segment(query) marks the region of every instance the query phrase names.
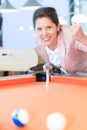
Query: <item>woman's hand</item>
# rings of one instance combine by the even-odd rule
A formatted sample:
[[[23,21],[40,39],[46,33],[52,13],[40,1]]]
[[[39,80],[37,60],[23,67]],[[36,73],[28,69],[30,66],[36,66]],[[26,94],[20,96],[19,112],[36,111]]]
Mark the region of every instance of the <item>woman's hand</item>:
[[[80,25],[76,23],[73,23],[71,27],[71,30],[72,34],[76,40],[83,44],[87,46],[87,36],[85,35],[84,34],[84,33]]]
[[[72,35],[74,36],[76,40],[77,40],[81,39],[84,35],[83,31],[80,25],[76,23],[72,23],[71,28]]]
[[[48,68],[50,72],[51,71],[53,67],[53,66],[48,63],[47,63],[43,65],[43,69],[45,73]]]

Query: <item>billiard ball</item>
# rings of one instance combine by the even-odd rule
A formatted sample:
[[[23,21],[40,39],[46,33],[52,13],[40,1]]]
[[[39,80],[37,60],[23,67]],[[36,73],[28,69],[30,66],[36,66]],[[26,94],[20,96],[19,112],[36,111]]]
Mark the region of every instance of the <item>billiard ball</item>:
[[[19,127],[22,127],[26,125],[26,123],[27,125],[30,119],[29,115],[27,111],[23,109],[17,109],[13,111],[11,116],[12,118],[13,123]]]
[[[65,116],[62,114],[57,112],[53,112],[55,113],[51,113],[50,116],[49,114],[46,120],[46,125],[48,129],[49,130],[64,130],[66,126],[67,123],[66,120]]]

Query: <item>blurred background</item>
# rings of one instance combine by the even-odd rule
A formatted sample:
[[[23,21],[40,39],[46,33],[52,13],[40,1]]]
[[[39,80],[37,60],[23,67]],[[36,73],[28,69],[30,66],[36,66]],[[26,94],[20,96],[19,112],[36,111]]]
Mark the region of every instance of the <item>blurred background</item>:
[[[1,46],[7,50],[19,50],[31,47],[33,48],[36,46],[33,41],[32,36],[34,32],[32,24],[32,16],[34,11],[41,6],[48,6],[55,7],[57,11],[59,18],[61,24],[64,24],[71,25],[73,21],[81,25],[86,36],[87,34],[87,0],[49,0],[51,1],[47,0],[0,0],[0,46]],[[32,69],[36,72],[38,71],[42,72],[43,71],[42,67],[44,63],[43,59],[38,55],[38,65],[34,68]],[[0,71],[0,76],[17,75],[22,74],[26,74],[26,72],[12,72],[4,71],[6,72]],[[31,73],[31,71],[27,72],[30,73]]]
[[[32,25],[32,15],[36,8],[32,8],[31,10],[30,5],[28,9],[23,9],[24,5],[27,6],[30,1],[32,2],[32,7],[35,2],[34,0],[0,0],[1,7],[0,8],[0,45],[4,47],[6,49],[10,50],[17,49],[21,49],[29,47],[35,47],[35,45],[32,39],[32,36],[34,32]],[[86,16],[87,16],[87,0],[52,0],[36,0],[36,2],[40,4],[42,6],[48,6],[55,7],[57,9],[58,15],[62,24],[66,24],[70,25],[71,23],[71,18],[76,14],[82,13],[83,14]],[[15,11],[13,13],[12,11],[8,12],[7,9],[4,13],[2,10],[2,8],[7,8],[6,2],[10,4],[11,6]],[[87,34],[87,21],[84,21],[86,22],[80,23],[83,28],[85,34]],[[6,5],[4,6],[2,7],[2,5]],[[9,6],[8,8],[10,8]],[[81,19],[83,19],[82,17]]]

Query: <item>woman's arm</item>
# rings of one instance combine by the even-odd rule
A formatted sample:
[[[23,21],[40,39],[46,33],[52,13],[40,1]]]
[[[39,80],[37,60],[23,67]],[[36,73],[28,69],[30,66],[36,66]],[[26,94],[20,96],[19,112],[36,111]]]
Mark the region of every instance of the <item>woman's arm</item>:
[[[74,38],[74,39],[82,44],[86,45],[87,47],[87,37],[84,33],[80,25],[75,23],[73,23],[71,27],[71,31]]]

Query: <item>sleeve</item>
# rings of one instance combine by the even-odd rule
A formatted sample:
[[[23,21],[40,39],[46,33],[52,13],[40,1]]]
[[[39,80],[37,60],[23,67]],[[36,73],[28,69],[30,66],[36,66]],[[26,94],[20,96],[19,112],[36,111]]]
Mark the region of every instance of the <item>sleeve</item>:
[[[35,49],[42,58],[46,63],[50,63],[49,58],[48,56],[44,45],[38,45]]]
[[[74,46],[75,48],[80,50],[84,52],[87,52],[87,45],[85,44],[80,43],[79,41],[75,40]]]

